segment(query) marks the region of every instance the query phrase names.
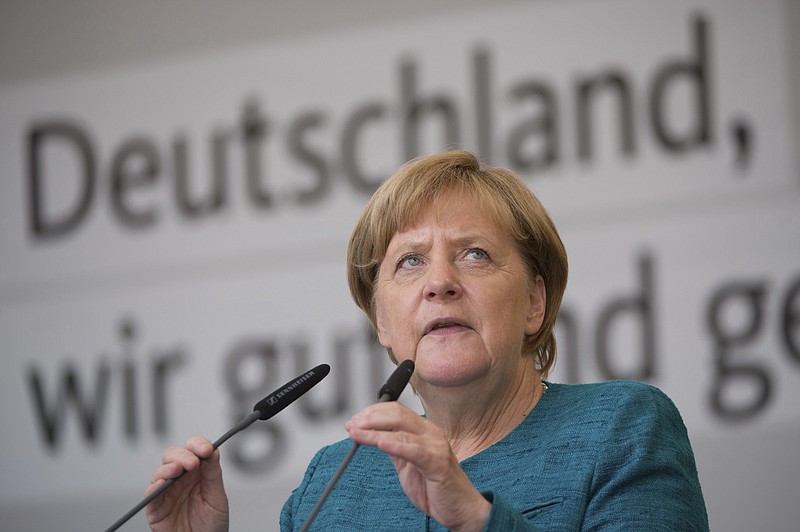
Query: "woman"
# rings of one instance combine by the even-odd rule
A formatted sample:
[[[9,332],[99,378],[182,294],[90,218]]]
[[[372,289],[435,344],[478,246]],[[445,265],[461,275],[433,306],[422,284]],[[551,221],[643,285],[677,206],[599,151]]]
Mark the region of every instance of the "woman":
[[[416,369],[411,382],[424,407],[424,418],[399,403],[380,403],[365,408],[345,424],[351,440],[362,445],[315,521],[314,530],[534,530],[629,529],[706,530],[708,525],[694,460],[683,422],[671,401],[654,387],[628,382],[576,385],[544,383],[556,355],[553,329],[567,278],[566,253],[554,225],[537,199],[515,175],[504,169],[485,168],[467,151],[451,151],[415,160],[402,167],[377,190],[355,227],[348,249],[348,276],[352,296],[371,322],[393,361],[414,360]],[[154,474],[150,491],[185,468],[191,471],[174,489],[147,507],[148,520],[154,531],[193,524],[193,529],[227,530],[227,508],[217,454],[206,439],[192,438],[184,449],[171,448]],[[348,439],[318,451],[300,484],[283,507],[281,530],[299,529],[352,444]]]

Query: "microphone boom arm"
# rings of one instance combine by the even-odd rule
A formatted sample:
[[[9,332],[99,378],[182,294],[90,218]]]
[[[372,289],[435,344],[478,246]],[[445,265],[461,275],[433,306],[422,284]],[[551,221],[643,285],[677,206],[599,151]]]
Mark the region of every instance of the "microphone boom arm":
[[[248,427],[257,420],[267,420],[285,408],[309,390],[327,376],[330,370],[330,366],[326,364],[321,364],[286,384],[256,404],[252,412],[245,417],[212,444],[214,451],[234,435]],[[148,504],[163,493],[185,474],[187,470],[183,470],[178,476],[167,480],[157,489],[146,497],[108,528],[104,532],[111,532],[115,531]]]
[[[378,392],[378,403],[388,402],[397,400],[413,374],[414,368],[414,362],[408,358],[400,364],[390,376]],[[353,444],[334,475],[331,479],[307,518],[300,532],[307,532],[313,521],[327,499],[329,495],[342,475],[360,446],[357,442],[353,442]]]

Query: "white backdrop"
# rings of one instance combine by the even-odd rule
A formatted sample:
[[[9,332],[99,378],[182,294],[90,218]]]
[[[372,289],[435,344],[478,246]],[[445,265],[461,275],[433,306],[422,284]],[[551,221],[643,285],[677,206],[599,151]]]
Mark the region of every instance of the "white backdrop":
[[[369,402],[390,368],[347,292],[344,271],[345,240],[372,187],[408,157],[454,145],[470,147],[491,163],[514,168],[549,207],[570,253],[571,277],[559,326],[560,358],[552,381],[581,381],[632,377],[664,388],[682,410],[695,450],[714,530],[790,530],[798,521],[800,405],[800,185],[794,159],[783,1],[713,0],[663,3],[621,0],[507,7],[341,33],[5,88],[0,96],[0,396],[4,426],[0,459],[0,524],[6,530],[103,529],[138,501],[163,448],[198,432],[215,439],[271,390],[320,361],[332,364],[332,374],[317,389],[272,421],[258,424],[223,447],[226,482],[232,497],[233,530],[276,529],[280,507],[317,447],[343,437],[342,422]]]

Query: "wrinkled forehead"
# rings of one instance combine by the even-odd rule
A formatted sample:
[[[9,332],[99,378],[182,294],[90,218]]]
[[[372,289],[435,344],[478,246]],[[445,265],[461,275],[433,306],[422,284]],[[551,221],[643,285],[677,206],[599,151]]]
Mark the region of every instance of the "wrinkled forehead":
[[[463,217],[467,217],[471,219],[482,219],[503,229],[508,230],[511,224],[511,214],[509,209],[495,196],[490,192],[478,187],[469,187],[457,184],[453,184],[445,188],[441,189],[427,195],[421,195],[401,207],[396,218],[396,224],[389,240],[396,234],[412,230],[420,220],[430,217],[444,225],[457,221]]]

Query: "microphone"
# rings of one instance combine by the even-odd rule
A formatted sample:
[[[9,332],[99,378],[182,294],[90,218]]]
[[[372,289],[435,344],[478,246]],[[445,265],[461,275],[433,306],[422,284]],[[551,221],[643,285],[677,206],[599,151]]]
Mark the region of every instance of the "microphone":
[[[396,401],[399,397],[409,381],[414,369],[414,362],[408,358],[400,364],[381,387],[378,393],[378,403]],[[302,527],[300,532],[307,532],[313,521],[354,455],[360,445],[354,442],[351,448],[310,513]]]
[[[257,420],[267,420],[281,411],[308,391],[326,377],[330,371],[330,366],[326,364],[321,364],[285,384],[280,388],[256,403],[251,414],[246,416],[227,432],[212,444],[215,450],[232,436],[248,427]],[[155,491],[146,497],[112,525],[105,532],[111,532],[115,531],[153,500],[163,493],[185,474],[185,470],[177,477],[169,479]]]
[[[381,387],[378,393],[378,403],[396,401],[399,397],[409,381],[414,371],[414,362],[409,359],[399,364],[395,370]]]

